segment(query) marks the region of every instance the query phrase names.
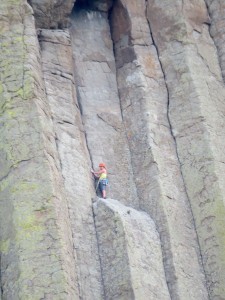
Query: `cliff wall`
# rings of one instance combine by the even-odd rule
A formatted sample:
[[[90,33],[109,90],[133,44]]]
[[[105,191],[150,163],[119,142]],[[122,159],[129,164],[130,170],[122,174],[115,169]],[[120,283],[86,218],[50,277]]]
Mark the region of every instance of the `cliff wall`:
[[[224,150],[225,146],[224,25],[225,7],[222,0],[176,0],[172,2],[168,0],[69,0],[65,1],[35,0],[2,0],[0,4],[0,189],[0,300],[33,299],[105,300],[114,299],[189,299],[225,299],[225,157]],[[96,198],[95,183],[90,173],[91,168],[97,169],[99,162],[106,162],[109,180],[106,200]]]

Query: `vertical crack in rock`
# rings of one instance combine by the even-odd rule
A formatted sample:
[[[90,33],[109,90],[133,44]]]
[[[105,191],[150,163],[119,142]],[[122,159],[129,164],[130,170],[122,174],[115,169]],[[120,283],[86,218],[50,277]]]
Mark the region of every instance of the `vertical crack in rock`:
[[[175,146],[176,156],[180,165],[179,157],[178,157],[176,141],[173,134],[172,129],[172,128],[169,117],[169,92],[168,87],[166,82],[166,78],[163,70],[159,55],[158,49],[154,41],[150,26],[149,21],[147,18],[147,3],[146,5],[145,12],[145,16],[148,23],[149,29],[149,33],[151,37],[153,47],[154,46],[155,47],[158,59],[163,76],[165,84],[167,99],[167,112],[166,112],[168,124],[169,124],[170,133],[174,141]],[[173,272],[175,275],[175,269],[173,265],[174,263],[172,259],[171,261],[171,265],[167,266],[168,263],[166,262],[167,258],[165,256],[163,260],[166,279],[168,280],[166,280],[171,299],[173,299],[180,298],[179,294],[176,294],[176,293],[173,289],[170,282],[173,276]],[[169,245],[169,241],[165,239],[161,233],[160,231],[160,233],[161,245],[163,253],[166,253],[165,248],[165,244],[168,243]],[[172,200],[173,198],[169,196],[167,196],[168,198]],[[168,273],[168,268],[169,266],[170,271]],[[170,253],[171,257],[172,256],[174,254]]]
[[[97,247],[98,251],[97,251],[99,259],[100,266],[101,278],[101,284],[103,292],[103,299],[106,299],[105,295],[107,294],[105,292],[104,281],[102,267],[102,263],[99,250],[99,243],[98,236],[96,228],[95,216],[93,207],[92,205],[92,210],[94,226],[96,238],[97,243]],[[88,142],[87,133],[88,132],[84,131],[84,134],[86,145],[90,159],[92,168],[94,167],[93,161],[92,154],[90,150]],[[82,118],[82,105],[80,101],[79,96],[77,98],[80,111],[81,115],[81,118],[83,126],[84,126]],[[94,197],[93,199],[92,197],[92,203],[93,201]],[[96,189],[95,192],[97,192]]]
[[[150,30],[151,37],[153,42],[153,44],[157,52],[158,59],[159,61],[161,70],[163,74],[165,85],[167,92],[167,118],[171,135],[174,141],[175,148],[177,160],[178,160],[179,164],[180,173],[182,177],[183,184],[185,191],[186,196],[188,200],[189,206],[190,211],[192,216],[192,221],[194,225],[194,229],[196,234],[197,243],[198,247],[197,246],[196,252],[198,253],[200,264],[204,271],[204,274],[206,274],[204,268],[202,255],[200,246],[198,234],[197,233],[195,221],[191,205],[191,202],[188,195],[185,184],[183,173],[181,166],[181,162],[179,156],[179,154],[177,148],[177,144],[176,139],[173,133],[173,131],[172,124],[171,124],[169,112],[170,108],[170,99],[169,90],[166,78],[166,75],[163,68],[162,62],[161,62],[158,48],[154,40],[154,38],[152,34],[150,23],[147,17],[147,4],[146,7],[146,19],[147,19]]]
[[[224,161],[224,152],[218,149],[224,149],[224,118],[222,112],[225,108],[224,102],[225,92],[218,63],[217,52],[208,31],[208,15],[204,1],[196,1],[192,3],[185,1],[182,6],[180,1],[175,1],[172,8],[167,1],[163,2],[148,0],[148,17],[151,27],[154,40],[157,46],[169,93],[169,120],[176,143],[176,147],[186,191],[192,208],[204,270],[206,276],[209,298],[219,298],[224,296],[224,260],[221,254],[225,248],[224,236],[219,228],[224,227],[221,215],[225,212],[224,203],[224,177],[220,175],[224,173],[224,167],[217,161]],[[165,21],[160,23],[159,18]]]
[[[82,104],[79,93],[79,89],[77,85],[76,89],[77,97],[78,106],[80,111],[82,126],[84,128],[83,115],[83,111]],[[94,168],[93,157],[92,159],[92,154],[89,147],[87,135],[87,132],[84,130],[84,134],[86,145],[88,152],[91,163],[92,170]]]
[[[158,59],[157,52],[154,46],[146,17],[146,4],[144,0],[136,3],[123,0],[119,0],[114,3],[111,19],[111,29],[114,45],[117,69],[117,79],[122,111],[132,158],[132,162],[138,194],[140,199],[140,207],[150,214],[155,221],[160,234],[166,277],[172,299],[187,297],[187,289],[189,299],[208,299],[204,275],[198,255],[198,246],[189,202],[185,190],[173,137],[171,135],[168,119],[168,96],[164,78]],[[189,253],[183,261],[183,255]]]
[[[129,63],[130,60],[134,60],[137,62],[137,55],[136,56],[135,52],[131,50],[131,46],[129,52],[121,53],[119,54],[123,57],[119,57],[117,54],[115,40],[113,46],[114,54],[114,55],[117,61],[117,74],[119,69],[123,68],[124,65]],[[174,269],[172,261],[172,259],[169,267],[170,271],[170,275],[168,275],[167,268],[165,267],[166,265],[166,259],[164,255],[163,261],[165,274],[167,278],[169,277],[166,283],[170,292],[170,285],[169,287],[168,281],[171,280],[171,274],[173,273],[172,269]],[[162,250],[163,253],[165,253],[165,249],[164,245],[167,244],[168,247],[169,243],[169,242],[168,238],[166,241],[164,234],[159,233],[161,242],[160,246]],[[120,106],[122,118],[124,122],[126,125],[126,121],[124,115],[124,111],[132,107],[132,103],[128,104],[124,109],[122,104],[121,97],[120,98]],[[121,15],[124,17],[123,13],[124,15],[125,13],[127,20],[125,21],[129,22],[129,26],[126,27],[129,28],[132,26],[132,22],[129,18],[129,14],[125,12],[120,12],[123,11],[123,6],[121,5],[120,9],[121,11],[117,13]],[[109,22],[111,31],[111,35],[113,35],[113,31],[112,16],[113,10],[113,6],[109,13]],[[128,130],[125,130],[126,134],[126,136],[130,151],[132,152],[132,147],[130,146],[129,139],[129,135]],[[147,46],[149,44],[142,41],[139,43],[139,45],[143,46]],[[138,68],[140,65],[136,62],[135,66]],[[119,85],[118,79],[119,81],[118,75],[117,78],[117,83],[118,87]],[[128,93],[125,97],[130,98],[129,94]],[[164,218],[164,223],[166,223],[166,218]],[[114,3],[120,3],[120,1],[118,1]],[[154,80],[155,80],[154,77],[150,77]],[[120,92],[118,96],[122,96],[120,94]],[[133,167],[133,162],[132,164],[132,169]],[[123,20],[120,21],[123,23]],[[114,34],[116,34],[115,31]]]
[[[101,280],[101,274],[92,209],[92,200],[94,193],[93,183],[91,178],[89,150],[86,141],[86,134],[84,130],[75,86],[73,68],[73,59],[70,34],[67,30],[42,30],[40,40],[42,47],[43,70],[47,94],[52,113],[53,121],[57,139],[58,151],[61,162],[62,173],[68,202],[73,241],[77,280],[77,284],[80,299],[102,299],[103,295]],[[57,48],[54,47],[57,43]]]
[[[98,236],[96,226],[96,224],[95,215],[94,210],[92,205],[92,210],[94,225],[95,232],[97,244],[98,254],[100,266],[101,278],[101,284],[103,292],[103,299],[106,299],[106,295],[104,283],[104,278],[103,276],[102,263],[99,248],[100,247],[99,244]],[[85,140],[86,141],[86,145],[89,155],[92,167],[93,168],[94,168],[93,157],[92,159],[92,154],[89,147],[87,135],[87,132],[84,132]],[[92,197],[92,202],[96,197],[96,195],[93,199]],[[97,190],[94,191],[97,193]],[[79,106],[81,107],[81,103]],[[82,116],[82,111],[81,114]],[[78,102],[79,104],[79,101]]]
[[[225,4],[223,0],[216,0],[212,1],[208,0],[205,0],[205,1],[210,19],[207,23],[209,26],[209,31],[212,38],[217,48],[217,53],[224,82],[225,82],[225,50],[224,46],[225,40],[225,22],[224,18]]]

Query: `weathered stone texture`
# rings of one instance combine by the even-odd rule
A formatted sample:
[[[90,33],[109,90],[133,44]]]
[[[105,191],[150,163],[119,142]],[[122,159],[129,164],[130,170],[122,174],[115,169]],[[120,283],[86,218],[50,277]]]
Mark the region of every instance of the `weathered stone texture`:
[[[72,50],[69,31],[60,30],[41,30],[39,38],[41,49],[43,68],[47,97],[51,109],[51,113],[56,134],[57,144],[68,202],[72,229],[75,254],[77,258],[76,264],[77,268],[77,280],[79,283],[79,297],[82,299],[94,299],[99,300],[103,298],[102,293],[100,265],[98,257],[98,250],[92,210],[92,198],[95,193],[90,171],[91,166],[86,144],[82,122],[78,106],[74,81],[73,70]]]
[[[39,299],[59,300],[156,299],[188,300],[225,299],[225,184],[224,180],[225,164],[225,90],[223,78],[225,74],[224,19],[225,3],[221,0],[64,0],[0,0],[0,290],[0,300]],[[120,200],[125,206],[114,200],[96,200],[93,213],[92,200],[95,195],[94,181],[90,172],[91,167],[97,169],[99,162],[105,162],[109,172],[110,185],[107,192],[108,197]]]
[[[73,16],[71,32],[73,51],[75,63],[75,75],[77,88],[78,98],[80,105],[89,149],[94,168],[97,168],[99,162],[105,162],[109,170],[109,176],[110,184],[109,197],[116,199],[120,198],[123,203],[129,203],[138,206],[138,201],[133,180],[129,149],[127,145],[121,114],[120,105],[117,88],[115,69],[115,64],[113,52],[113,47],[110,35],[110,31],[106,14],[94,11],[90,12],[83,10],[76,12]]]
[[[65,299],[65,297],[76,300],[76,285],[73,260],[70,225],[68,221],[67,206],[63,193],[61,177],[57,169],[59,163],[56,150],[52,128],[51,119],[46,102],[41,71],[38,43],[31,9],[25,1],[6,0],[0,2],[0,46],[1,50],[0,63],[0,134],[1,138],[0,149],[0,217],[1,285],[2,299]]]
[[[164,79],[156,49],[152,42],[151,35],[145,14],[146,6],[145,1],[132,1],[120,0],[114,7],[111,20],[117,65],[118,85],[123,116],[132,157],[132,164],[141,208],[148,212],[155,221],[160,234],[164,259],[165,272],[172,299],[208,299],[203,270],[199,262],[200,258],[198,250],[198,244],[189,202],[187,198],[178,160],[174,140],[171,134],[170,125],[168,121],[167,112],[168,97]],[[124,53],[133,53],[130,57]]]
[[[72,9],[76,0],[31,0],[27,2],[29,2],[33,8],[34,12],[35,19],[36,25],[38,28],[55,29],[59,28],[61,29],[69,26],[69,17],[72,11]]]
[[[223,77],[223,78],[225,82],[225,4],[224,0],[213,0],[215,1],[209,0],[205,0],[205,1],[208,6],[208,10],[210,17],[211,22],[210,25],[210,33],[214,41],[218,51],[218,54]]]
[[[102,267],[103,277],[105,292],[105,299],[170,299],[163,268],[159,237],[155,227],[154,223],[146,213],[137,211],[129,207],[124,206],[115,200],[110,199],[106,200],[98,200],[94,205],[95,221],[99,244],[99,248]]]
[[[208,31],[208,18],[207,11],[204,1],[174,1],[174,6],[168,1],[148,0],[148,17],[163,69],[169,94],[169,117],[172,127],[187,193],[190,199],[201,249],[202,257],[211,299],[225,299],[225,237],[224,233],[225,223],[224,215],[225,211],[224,202],[225,188],[224,175],[224,151],[225,135],[224,131],[225,93],[218,61],[216,49]]]

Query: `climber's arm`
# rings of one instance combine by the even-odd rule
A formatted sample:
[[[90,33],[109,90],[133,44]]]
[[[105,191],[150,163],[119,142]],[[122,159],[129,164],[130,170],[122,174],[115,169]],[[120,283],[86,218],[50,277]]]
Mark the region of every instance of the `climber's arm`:
[[[99,175],[105,172],[103,171],[105,170],[95,171],[91,170],[91,172],[94,176],[99,177],[101,177]]]

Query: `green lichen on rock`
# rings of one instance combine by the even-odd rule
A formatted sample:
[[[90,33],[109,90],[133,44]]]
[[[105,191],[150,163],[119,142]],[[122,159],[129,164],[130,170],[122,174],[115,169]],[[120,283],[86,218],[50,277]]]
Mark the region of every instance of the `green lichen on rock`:
[[[1,270],[4,277],[3,299],[43,299],[47,293],[56,300],[61,298],[55,295],[58,288],[60,293],[67,292],[68,286],[67,274],[64,269],[65,259],[62,254],[62,246],[64,237],[61,233],[56,210],[54,206],[56,197],[53,191],[59,189],[54,181],[55,177],[50,175],[57,170],[48,160],[49,154],[45,150],[47,142],[49,146],[47,150],[51,152],[54,147],[49,140],[53,134],[47,125],[49,121],[44,111],[44,105],[45,97],[41,71],[40,56],[34,21],[31,9],[26,0],[2,0],[0,4],[0,48],[1,52],[0,59],[1,82],[0,87],[0,133],[0,162],[1,166],[0,175],[0,248],[2,254],[1,261]],[[76,299],[72,295],[70,299]],[[40,102],[42,106],[38,108]]]
[[[30,253],[35,250],[39,248],[37,246],[43,238],[43,234],[45,233],[45,229],[43,224],[42,224],[40,219],[39,221],[33,212],[33,211],[28,208],[22,207],[17,207],[19,206],[15,207],[14,220],[14,226],[16,229],[16,243],[20,248],[24,249],[24,250],[26,254],[28,250],[28,248]]]
[[[10,240],[8,239],[6,240],[1,240],[0,243],[0,252],[3,254],[9,253],[8,252],[10,244]]]
[[[20,193],[25,191],[28,192],[32,192],[36,189],[39,188],[37,184],[36,183],[32,183],[24,181],[21,182],[19,181],[12,187],[11,192],[13,194]]]

